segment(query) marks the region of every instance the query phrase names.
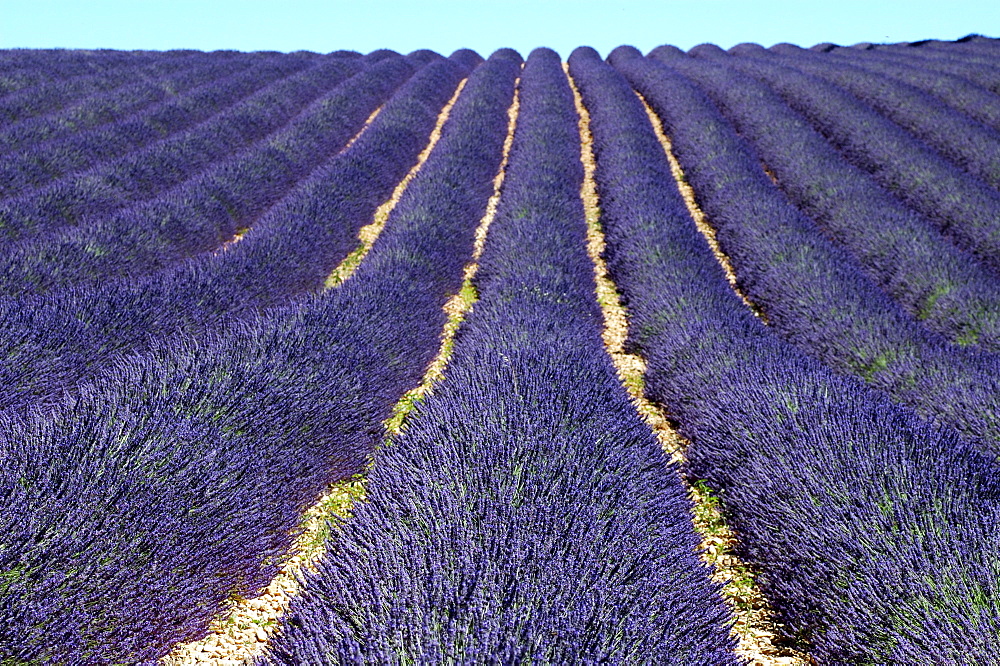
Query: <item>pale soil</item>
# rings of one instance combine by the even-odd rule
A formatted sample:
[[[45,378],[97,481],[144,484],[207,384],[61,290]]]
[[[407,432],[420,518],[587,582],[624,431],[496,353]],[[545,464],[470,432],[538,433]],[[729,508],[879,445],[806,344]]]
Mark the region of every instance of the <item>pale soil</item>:
[[[703,486],[693,486],[681,477],[694,506],[692,521],[702,540],[700,545],[701,557],[713,570],[712,579],[723,586],[721,592],[735,619],[731,632],[738,641],[737,654],[745,658],[754,666],[792,666],[812,663],[809,657],[777,644],[777,633],[767,601],[753,580],[753,571],[735,555],[736,535],[726,524],[715,497]],[[605,242],[600,223],[600,209],[594,176],[595,164],[589,114],[568,70],[568,65],[564,64],[580,116],[581,158],[586,173],[581,193],[585,208],[588,229],[587,250],[594,264],[598,299],[605,319],[604,342],[620,377],[636,408],[652,429],[664,450],[677,462],[683,462],[687,441],[672,427],[664,409],[645,397],[643,377],[646,369],[644,360],[636,355],[626,354],[623,349],[628,333],[627,313],[609,276],[603,257]],[[724,269],[733,288],[743,297],[736,286],[736,278],[728,259],[719,249],[714,233],[695,201],[693,192],[685,180],[659,120],[646,104],[647,112],[670,163],[675,180],[692,216]]]
[[[778,180],[776,176],[772,170],[766,164],[762,163],[762,167],[765,173],[769,178],[773,184],[778,185]]]

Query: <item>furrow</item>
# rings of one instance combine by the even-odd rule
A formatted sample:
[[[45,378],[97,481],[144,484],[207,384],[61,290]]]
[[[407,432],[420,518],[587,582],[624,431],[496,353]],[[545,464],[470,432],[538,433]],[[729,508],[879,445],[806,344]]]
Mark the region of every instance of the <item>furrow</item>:
[[[712,580],[722,586],[720,591],[735,619],[731,634],[739,641],[736,652],[754,666],[788,666],[809,663],[805,656],[777,644],[778,636],[770,606],[754,579],[756,573],[736,555],[736,536],[721,513],[717,500],[703,483],[693,485],[681,474],[681,479],[694,505],[692,521],[701,539],[701,559],[713,569]],[[627,353],[624,348],[628,337],[628,316],[604,259],[606,244],[600,220],[600,202],[594,175],[596,167],[589,113],[577,86],[569,72],[568,64],[564,64],[580,118],[581,160],[584,166],[584,179],[581,191],[587,222],[587,249],[594,266],[597,295],[604,319],[603,340],[620,378],[637,409],[653,431],[663,449],[679,464],[686,463],[685,450],[689,444],[671,423],[664,409],[647,398],[644,389],[645,362],[640,355]],[[660,126],[653,122],[653,126],[668,158],[682,195],[693,217],[701,213],[669,147],[669,143]],[[727,259],[714,244],[713,251],[725,269]],[[712,232],[702,218],[698,230]],[[736,290],[732,272],[729,266],[727,276]],[[646,112],[656,118],[647,105]]]

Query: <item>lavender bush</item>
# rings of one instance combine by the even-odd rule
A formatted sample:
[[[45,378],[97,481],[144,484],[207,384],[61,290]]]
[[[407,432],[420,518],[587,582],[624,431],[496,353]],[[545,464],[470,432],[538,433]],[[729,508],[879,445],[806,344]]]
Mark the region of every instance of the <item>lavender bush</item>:
[[[918,88],[885,76],[875,75],[852,64],[800,49],[782,49],[776,54],[768,52],[770,58],[831,83],[847,91],[911,133],[971,175],[996,188],[1000,185],[1000,132],[960,113]],[[993,107],[1000,107],[1000,100],[994,100]]]
[[[873,279],[912,315],[932,330],[959,344],[976,345],[993,352],[1000,351],[1000,286],[992,272],[949,242],[932,224],[908,208],[880,186],[867,173],[853,166],[804,119],[763,83],[725,66],[724,60],[710,63],[698,58],[671,59],[671,67],[693,81],[711,97],[742,137],[751,142],[757,154],[776,177],[781,190],[823,229],[824,233],[851,252]]]
[[[805,116],[855,165],[869,172],[880,184],[937,225],[962,248],[972,253],[995,271],[1000,271],[1000,193],[980,180],[965,173],[894,123],[850,95],[822,80],[771,60],[740,58],[731,58],[732,66],[768,84],[794,108]]]
[[[274,81],[246,99],[180,134],[155,143],[144,150],[129,154],[78,174],[73,174],[41,188],[27,191],[0,204],[1,233],[7,238],[15,239],[66,226],[85,226],[89,220],[107,215],[128,204],[151,197],[205,169],[214,162],[280,128],[295,114],[330,88],[358,71],[360,66],[351,61],[331,57],[313,65],[302,72]]]
[[[678,159],[718,237],[720,245],[732,261],[741,287],[765,312],[772,327],[789,341],[843,374],[856,376],[928,417],[950,424],[990,452],[1000,453],[1000,363],[994,355],[954,346],[921,326],[870,279],[852,257],[823,237],[813,222],[788,201],[762,170],[759,158],[700,89],[662,63],[648,59],[622,59],[623,72],[657,112],[672,139]]]
[[[357,142],[316,171],[261,219],[242,241],[223,254],[203,256],[139,280],[115,282],[98,288],[64,289],[46,296],[0,300],[0,316],[7,325],[0,332],[8,355],[0,365],[0,409],[19,409],[35,403],[51,402],[101,370],[119,354],[182,331],[199,334],[229,317],[283,304],[293,296],[320,289],[333,268],[357,246],[358,229],[371,222],[376,208],[389,197],[424,148],[439,113],[466,71],[450,59],[426,66],[402,87]]]
[[[169,138],[179,131],[185,130],[238,103],[246,97],[284,75],[288,75],[305,67],[309,63],[299,58],[286,60],[270,56],[249,69],[236,61],[223,61],[203,72],[204,78],[187,93],[110,124],[36,144],[9,155],[0,166],[0,195],[11,197],[41,188],[71,174],[99,165]]]
[[[11,244],[8,254],[0,258],[0,293],[19,296],[42,293],[70,285],[79,286],[101,280],[128,278],[155,272],[198,253],[213,250],[238,233],[245,233],[271,208],[288,195],[316,169],[344,147],[348,140],[362,128],[365,121],[414,70],[396,55],[361,71],[307,106],[282,127],[226,159],[219,160],[194,177],[152,199],[128,207],[88,225]]]

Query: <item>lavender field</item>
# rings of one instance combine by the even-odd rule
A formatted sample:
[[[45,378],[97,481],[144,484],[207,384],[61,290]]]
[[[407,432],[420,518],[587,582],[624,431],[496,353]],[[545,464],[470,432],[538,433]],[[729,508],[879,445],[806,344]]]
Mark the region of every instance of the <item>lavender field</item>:
[[[436,53],[0,50],[0,664],[642,664],[1000,664],[1000,40],[972,36],[953,42],[676,49],[552,52]]]

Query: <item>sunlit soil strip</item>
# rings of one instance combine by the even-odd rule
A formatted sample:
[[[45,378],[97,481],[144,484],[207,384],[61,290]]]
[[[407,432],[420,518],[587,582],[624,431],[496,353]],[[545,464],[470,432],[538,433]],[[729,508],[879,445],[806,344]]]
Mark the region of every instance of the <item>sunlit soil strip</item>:
[[[241,226],[236,229],[235,235],[229,239],[225,241],[214,250],[212,252],[213,255],[218,255],[228,251],[231,246],[243,239],[245,235],[249,232],[250,227]]]
[[[779,185],[778,180],[776,175],[767,165],[762,163],[762,167],[765,173],[774,185]]]
[[[361,474],[334,484],[305,513],[297,531],[299,535],[290,550],[291,556],[265,590],[252,600],[236,596],[229,600],[229,607],[222,617],[213,621],[205,638],[176,646],[172,652],[160,661],[165,666],[185,666],[191,664],[232,664],[245,663],[262,654],[268,640],[277,632],[280,618],[288,611],[291,600],[298,592],[300,587],[296,574],[304,569],[313,569],[324,550],[324,544],[332,525],[348,519],[354,500],[364,497],[364,481]],[[373,222],[359,230],[361,246],[342,261],[325,283],[328,288],[341,284],[351,276],[381,232],[387,220],[409,183],[424,164],[440,137],[442,128],[466,83],[464,78],[439,114],[428,143],[415,164],[386,201],[376,211]],[[456,323],[448,335],[448,328],[452,323],[451,311],[444,335],[449,353]],[[445,362],[436,358],[431,366],[439,376]],[[462,293],[450,300],[448,305],[468,291],[463,287]],[[398,404],[393,413],[400,411]]]
[[[379,105],[368,117],[360,129],[335,155],[339,155],[347,151],[369,127],[381,111],[384,105]],[[213,253],[215,255],[225,252],[234,244],[243,239],[246,234],[250,231],[250,227],[244,226],[239,226],[232,238],[222,243]]]
[[[636,91],[636,94],[642,102],[656,134],[670,163],[671,170],[681,195],[700,233],[704,236],[717,260],[723,269],[730,286],[756,316],[766,323],[766,315],[744,293],[737,284],[737,277],[729,258],[721,249],[717,241],[715,229],[708,223],[705,215],[698,205],[693,190],[687,181],[679,163],[672,150],[671,142],[664,132],[662,123],[641,94]]]
[[[731,632],[738,641],[736,652],[755,666],[773,666],[811,663],[802,656],[775,644],[777,636],[766,601],[754,581],[752,571],[733,554],[736,538],[719,510],[718,501],[702,482],[691,485],[682,477],[694,506],[693,524],[701,538],[702,559],[713,568],[712,580],[724,586],[721,591],[735,619]],[[656,435],[662,447],[675,462],[682,463],[687,443],[671,425],[663,410],[644,396],[645,362],[641,357],[623,352],[628,333],[628,319],[615,286],[609,276],[603,257],[605,242],[600,222],[600,209],[594,176],[595,164],[589,114],[565,64],[580,118],[581,154],[585,175],[581,191],[587,222],[587,248],[594,265],[598,299],[605,322],[603,339],[620,378],[637,409]]]

